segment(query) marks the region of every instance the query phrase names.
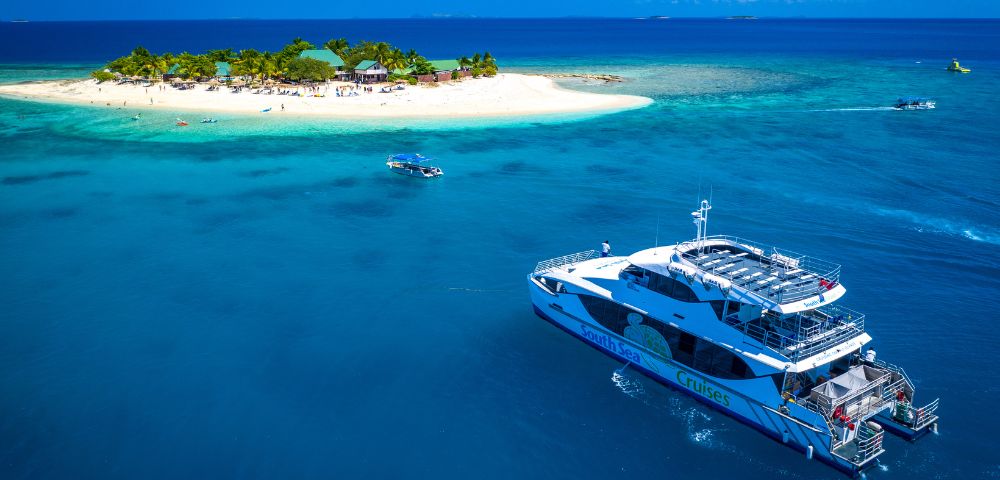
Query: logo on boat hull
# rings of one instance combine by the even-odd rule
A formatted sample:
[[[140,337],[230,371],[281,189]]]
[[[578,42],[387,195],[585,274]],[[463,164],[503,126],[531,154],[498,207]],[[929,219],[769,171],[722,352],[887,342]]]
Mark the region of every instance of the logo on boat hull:
[[[624,342],[614,340],[611,336],[594,331],[590,329],[585,325],[581,324],[581,335],[588,340],[611,352],[621,356],[636,364],[641,364],[641,356],[638,352],[627,347]]]
[[[679,384],[712,400],[726,407],[730,406],[730,397],[722,391],[717,389],[703,381],[688,375],[686,371],[682,370],[678,370],[676,377]]]

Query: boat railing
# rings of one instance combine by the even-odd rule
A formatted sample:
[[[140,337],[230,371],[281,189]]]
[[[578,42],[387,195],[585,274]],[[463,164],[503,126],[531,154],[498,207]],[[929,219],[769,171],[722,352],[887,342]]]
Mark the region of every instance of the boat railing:
[[[770,348],[788,357],[794,361],[818,353],[864,333],[865,314],[837,305],[830,305],[820,308],[784,318],[772,313],[765,314],[759,321],[740,323],[736,315],[731,315],[727,318],[726,323],[741,331],[746,335],[760,342],[766,347]]]
[[[892,407],[895,403],[895,392],[902,387],[903,379],[898,377],[895,381],[891,372],[873,368],[870,370],[879,374],[861,387],[854,389],[847,394],[839,397],[831,397],[822,393],[814,387],[809,396],[800,402],[803,406],[820,414],[825,418],[831,419],[838,410],[843,414],[853,418],[860,423],[881,411]]]
[[[735,236],[723,235],[714,235],[702,240],[693,240],[680,244],[677,249],[682,257],[698,266],[700,257],[714,247],[728,246],[745,252],[747,260],[756,262],[757,266],[764,270],[771,272],[780,278],[798,274],[796,278],[810,277],[816,280],[812,282],[796,282],[802,285],[788,285],[777,290],[779,303],[795,302],[822,293],[825,289],[840,282],[841,265],[781,248]],[[708,269],[699,266],[703,271],[735,280],[738,275],[734,268],[728,271],[718,271],[714,268]]]
[[[534,274],[542,274],[558,268],[578,263],[595,258],[599,255],[595,249],[557,257],[539,262],[534,269]]]
[[[859,467],[863,466],[886,451],[882,447],[885,433],[884,430],[878,430],[868,427],[864,421],[858,425],[858,432],[856,436],[852,441],[854,445],[847,445],[847,441],[842,446],[831,449],[834,454],[841,457]]]
[[[940,418],[936,415],[936,411],[939,405],[939,399],[936,399],[928,405],[916,409],[913,426],[914,430],[919,431],[931,424],[936,422]]]

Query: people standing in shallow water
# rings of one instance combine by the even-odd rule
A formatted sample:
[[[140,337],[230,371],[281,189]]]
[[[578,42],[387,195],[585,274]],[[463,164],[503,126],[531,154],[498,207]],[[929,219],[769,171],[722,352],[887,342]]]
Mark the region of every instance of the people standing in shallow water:
[[[609,242],[610,241],[606,240],[602,243],[602,250],[601,255],[602,257],[606,257],[610,256],[611,251],[611,247]]]

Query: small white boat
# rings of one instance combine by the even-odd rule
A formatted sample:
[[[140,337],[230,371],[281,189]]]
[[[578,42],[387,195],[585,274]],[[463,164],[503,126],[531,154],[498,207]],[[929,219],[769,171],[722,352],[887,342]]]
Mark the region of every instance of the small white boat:
[[[920,97],[905,97],[897,100],[893,107],[898,110],[923,110],[934,109],[936,105],[934,101]]]
[[[392,172],[408,176],[427,178],[442,176],[443,172],[439,167],[422,164],[432,160],[419,154],[397,154],[388,156],[386,164]]]

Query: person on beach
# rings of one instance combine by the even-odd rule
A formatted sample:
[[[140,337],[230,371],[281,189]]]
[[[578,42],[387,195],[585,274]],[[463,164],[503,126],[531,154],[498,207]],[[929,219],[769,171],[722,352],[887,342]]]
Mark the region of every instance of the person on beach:
[[[284,104],[281,104],[281,111],[285,111],[285,107]]]
[[[602,250],[601,257],[607,257],[609,256],[611,252],[611,248],[610,244],[608,240],[605,240],[602,244]]]

